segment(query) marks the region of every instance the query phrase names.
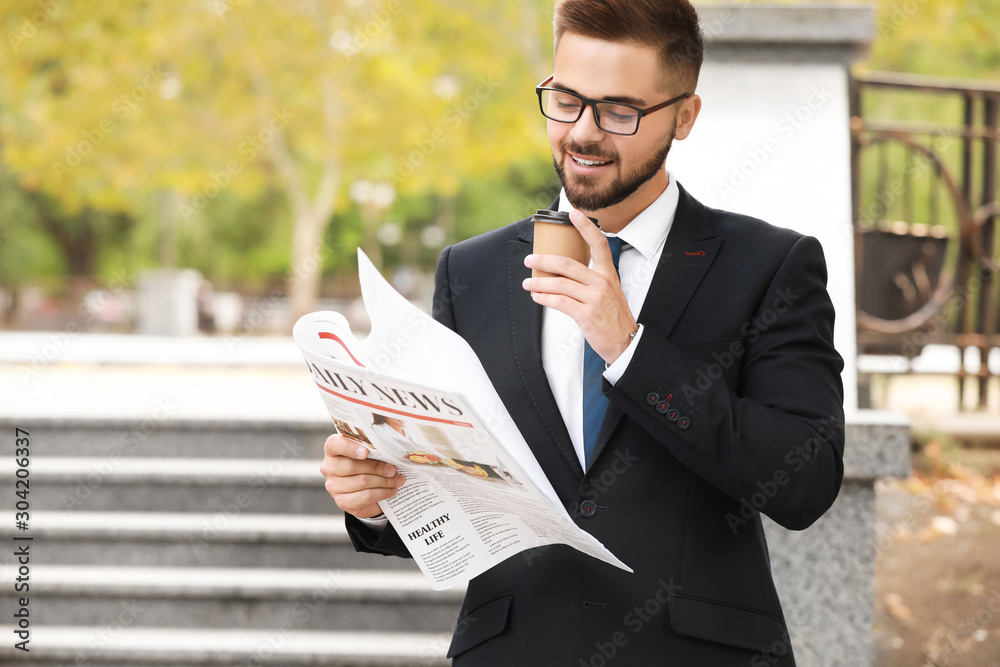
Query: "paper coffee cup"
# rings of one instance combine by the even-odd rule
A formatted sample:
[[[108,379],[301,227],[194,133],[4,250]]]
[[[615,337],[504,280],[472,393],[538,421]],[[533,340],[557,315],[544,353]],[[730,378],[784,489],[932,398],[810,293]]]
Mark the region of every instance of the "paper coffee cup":
[[[539,209],[532,218],[534,229],[533,254],[550,254],[564,256],[575,260],[585,265],[589,265],[590,257],[589,245],[570,220],[569,213],[544,209]],[[532,278],[557,275],[532,268]],[[596,226],[600,227],[596,219],[590,218]]]

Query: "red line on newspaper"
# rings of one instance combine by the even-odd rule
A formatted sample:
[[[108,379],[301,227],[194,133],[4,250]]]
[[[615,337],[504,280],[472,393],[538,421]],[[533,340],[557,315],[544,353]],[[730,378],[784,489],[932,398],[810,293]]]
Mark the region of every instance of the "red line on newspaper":
[[[329,339],[334,341],[341,345],[354,362],[361,367],[365,367],[350,351],[344,342],[337,336],[328,332],[319,332],[318,335],[321,339]]]
[[[372,408],[384,412],[388,412],[416,419],[460,426],[472,428],[472,423],[450,420],[411,413],[364,401],[336,392],[324,386],[317,382],[317,386],[322,390],[336,396],[357,404]]]

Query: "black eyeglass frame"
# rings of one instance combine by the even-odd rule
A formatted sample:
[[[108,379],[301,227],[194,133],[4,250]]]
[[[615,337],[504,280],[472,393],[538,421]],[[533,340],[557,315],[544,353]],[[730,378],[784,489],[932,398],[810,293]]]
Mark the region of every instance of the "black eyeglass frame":
[[[553,80],[554,74],[538,85],[535,90],[538,97],[540,111],[547,119],[563,123],[575,123],[581,118],[587,106],[591,107],[595,122],[602,131],[621,136],[632,136],[637,133],[642,117],[691,97],[693,93],[685,93],[660,104],[643,109],[626,103],[597,99],[588,98],[571,91],[546,86]],[[598,103],[613,104],[631,109],[637,113],[636,128],[630,133],[616,132],[605,128],[601,125],[600,114],[597,107]],[[572,120],[565,120],[553,118],[547,115],[542,100],[542,93],[547,90],[575,96],[582,101],[578,116]]]

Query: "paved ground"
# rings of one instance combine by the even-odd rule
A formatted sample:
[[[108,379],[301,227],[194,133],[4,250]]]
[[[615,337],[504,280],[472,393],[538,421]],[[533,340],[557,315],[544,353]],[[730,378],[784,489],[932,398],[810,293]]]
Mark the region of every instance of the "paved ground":
[[[0,416],[29,419],[40,416],[145,418],[157,411],[176,419],[222,418],[258,418],[328,420],[318,393],[292,338],[174,338],[125,335],[0,332]]]
[[[876,664],[880,667],[997,667],[1000,663],[1000,467],[1000,449],[967,449],[933,438],[915,458],[915,473],[907,480],[882,480],[877,484],[878,520],[876,527]]]

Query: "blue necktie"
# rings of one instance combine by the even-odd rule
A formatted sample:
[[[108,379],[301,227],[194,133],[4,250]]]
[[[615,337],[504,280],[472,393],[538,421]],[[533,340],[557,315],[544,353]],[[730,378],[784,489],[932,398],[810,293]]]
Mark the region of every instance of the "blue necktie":
[[[606,365],[604,359],[591,348],[590,344],[585,342],[584,354],[583,383],[583,429],[585,452],[586,468],[590,467],[599,432],[608,406],[610,402],[602,393],[602,380]],[[607,237],[616,271],[619,269],[619,261],[623,243],[622,239],[615,237]]]

